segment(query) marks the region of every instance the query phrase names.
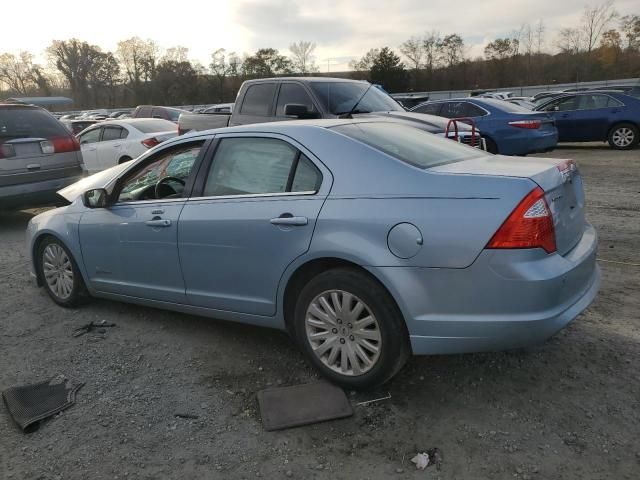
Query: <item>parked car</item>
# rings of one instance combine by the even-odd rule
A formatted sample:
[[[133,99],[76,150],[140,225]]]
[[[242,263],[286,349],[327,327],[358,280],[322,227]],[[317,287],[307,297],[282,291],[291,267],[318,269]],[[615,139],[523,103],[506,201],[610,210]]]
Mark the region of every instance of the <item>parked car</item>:
[[[245,81],[240,88],[232,113],[227,115],[221,113],[213,115],[184,113],[179,117],[178,125],[180,134],[237,125],[298,119],[334,119],[339,117],[366,118],[387,118],[406,123],[434,134],[444,135],[448,122],[435,116],[421,115],[408,112],[389,95],[368,82],[326,77],[297,77],[293,78],[271,78]],[[469,126],[460,124],[457,137],[451,130],[450,137],[468,145],[480,146],[479,136],[473,136]]]
[[[120,118],[124,116],[124,115],[128,115],[132,113],[131,112],[130,110],[122,110],[118,111],[115,111],[110,113],[108,117],[112,119]]]
[[[524,97],[519,97],[515,98],[510,98],[506,99],[507,102],[512,103],[516,105],[518,105],[529,110],[533,110],[535,108],[535,104],[529,100],[528,100]]]
[[[200,113],[212,114],[210,113],[232,113],[233,109],[233,103],[227,103],[214,105],[203,109]],[[197,114],[198,112],[193,111]]]
[[[131,115],[131,118],[148,118],[165,119],[177,123],[179,118],[182,113],[190,113],[186,110],[178,109],[177,108],[158,106],[142,105],[137,107]]]
[[[549,99],[562,94],[564,93],[560,91],[544,91],[546,92],[542,92],[538,93],[531,97],[531,101],[535,104],[537,105],[547,101]]]
[[[590,88],[589,90],[591,91],[595,90],[600,91],[616,91],[637,97],[640,96],[640,86],[636,85],[606,85],[608,86]]]
[[[613,149],[631,149],[637,146],[640,140],[640,99],[629,95],[613,91],[589,91],[562,95],[536,107],[537,111],[549,113],[555,120],[560,142],[574,142],[607,141]]]
[[[391,94],[391,97],[408,110],[419,104],[420,104],[429,100],[429,95],[422,93],[398,93],[396,94]]]
[[[505,101],[476,96],[457,99],[427,102],[410,111],[451,118],[471,118],[479,128],[486,143],[487,150],[492,153],[498,153],[506,155],[521,155],[552,150],[556,146],[558,139],[558,133],[550,115],[524,108]]]
[[[177,135],[175,124],[166,119],[137,119],[113,120],[101,122],[81,132],[78,136],[86,168],[89,173],[94,173],[121,163],[127,162],[137,157],[149,149],[168,139]]]
[[[95,120],[60,120],[63,125],[74,135],[76,135],[82,131],[90,126],[98,122]]]
[[[78,141],[66,128],[45,109],[31,105],[0,103],[0,209],[9,208],[31,207],[57,203],[61,200],[56,191],[81,179],[83,175],[82,158]]]
[[[258,124],[176,137],[131,162],[97,174],[60,192],[71,204],[32,218],[27,227],[27,248],[32,275],[58,305],[74,307],[85,292],[92,296],[288,330],[314,366],[330,379],[348,388],[365,388],[381,384],[396,374],[409,355],[459,353],[521,347],[541,342],[572,321],[593,301],[599,287],[600,272],[596,263],[597,233],[585,220],[582,180],[574,163],[555,159],[514,160],[485,153],[403,124],[377,119],[334,119]]]

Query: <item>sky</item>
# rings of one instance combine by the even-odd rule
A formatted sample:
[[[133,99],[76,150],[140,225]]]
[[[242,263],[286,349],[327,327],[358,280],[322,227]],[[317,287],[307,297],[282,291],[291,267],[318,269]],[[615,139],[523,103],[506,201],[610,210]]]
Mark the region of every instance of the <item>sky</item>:
[[[175,0],[109,0],[105,2],[57,0],[4,0],[1,5],[0,52],[32,51],[42,63],[46,47],[55,39],[78,38],[99,46],[104,50],[115,50],[118,41],[135,36],[153,39],[164,49],[179,45],[188,47],[190,59],[209,65],[211,52],[222,47],[229,52],[250,53],[261,47],[274,47],[287,54],[290,43],[303,40],[316,43],[315,58],[321,72],[346,70],[349,60],[361,57],[370,48],[386,46],[396,49],[407,38],[436,30],[442,34],[459,33],[468,47],[467,54],[473,57],[481,55],[486,44],[496,38],[508,35],[525,23],[535,23],[542,17],[546,29],[547,47],[552,49],[559,28],[577,25],[584,7],[589,2],[582,0],[392,0],[214,0],[182,2]],[[640,12],[639,0],[615,0],[615,8],[622,15]]]

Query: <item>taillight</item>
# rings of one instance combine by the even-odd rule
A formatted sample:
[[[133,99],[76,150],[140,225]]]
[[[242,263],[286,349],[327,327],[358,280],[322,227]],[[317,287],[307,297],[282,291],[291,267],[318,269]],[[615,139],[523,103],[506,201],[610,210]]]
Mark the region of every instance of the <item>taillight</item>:
[[[514,121],[509,121],[508,124],[514,127],[526,129],[537,129],[541,127],[542,121],[540,120],[516,120]]]
[[[486,248],[495,249],[543,248],[548,254],[556,251],[555,233],[552,216],[544,196],[544,192],[540,187],[536,187],[522,200],[492,237]]]
[[[141,141],[141,142],[145,147],[150,148],[151,148],[161,143],[157,138],[153,137],[146,139]]]
[[[10,144],[0,144],[0,159],[3,158],[8,158],[12,157],[16,155],[14,146]]]
[[[71,152],[80,150],[80,145],[77,138],[74,136],[70,135],[68,136],[53,137],[46,141],[40,142],[42,152],[47,154],[52,153],[60,153]]]

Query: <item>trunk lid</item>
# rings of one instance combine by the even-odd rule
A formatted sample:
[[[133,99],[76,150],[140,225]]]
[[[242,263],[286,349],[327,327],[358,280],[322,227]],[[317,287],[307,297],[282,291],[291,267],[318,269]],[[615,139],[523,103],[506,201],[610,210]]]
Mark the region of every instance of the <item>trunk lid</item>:
[[[546,200],[553,217],[557,248],[558,253],[563,255],[570,251],[581,239],[585,227],[584,204],[584,195],[582,179],[575,163],[570,160],[566,160],[542,158],[525,158],[496,156],[485,156],[431,168],[431,172],[451,173],[465,175],[480,175],[508,177],[529,178],[544,190]]]

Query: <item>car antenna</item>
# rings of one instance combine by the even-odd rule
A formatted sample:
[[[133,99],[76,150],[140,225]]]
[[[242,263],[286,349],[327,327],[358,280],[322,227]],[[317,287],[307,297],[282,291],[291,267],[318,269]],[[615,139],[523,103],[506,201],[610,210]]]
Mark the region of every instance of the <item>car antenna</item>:
[[[338,119],[339,118],[346,119],[351,118],[352,120],[353,116],[352,116],[355,111],[357,107],[369,90],[373,85],[374,84],[369,83],[369,85],[362,95],[359,98],[348,113],[339,115]]]

